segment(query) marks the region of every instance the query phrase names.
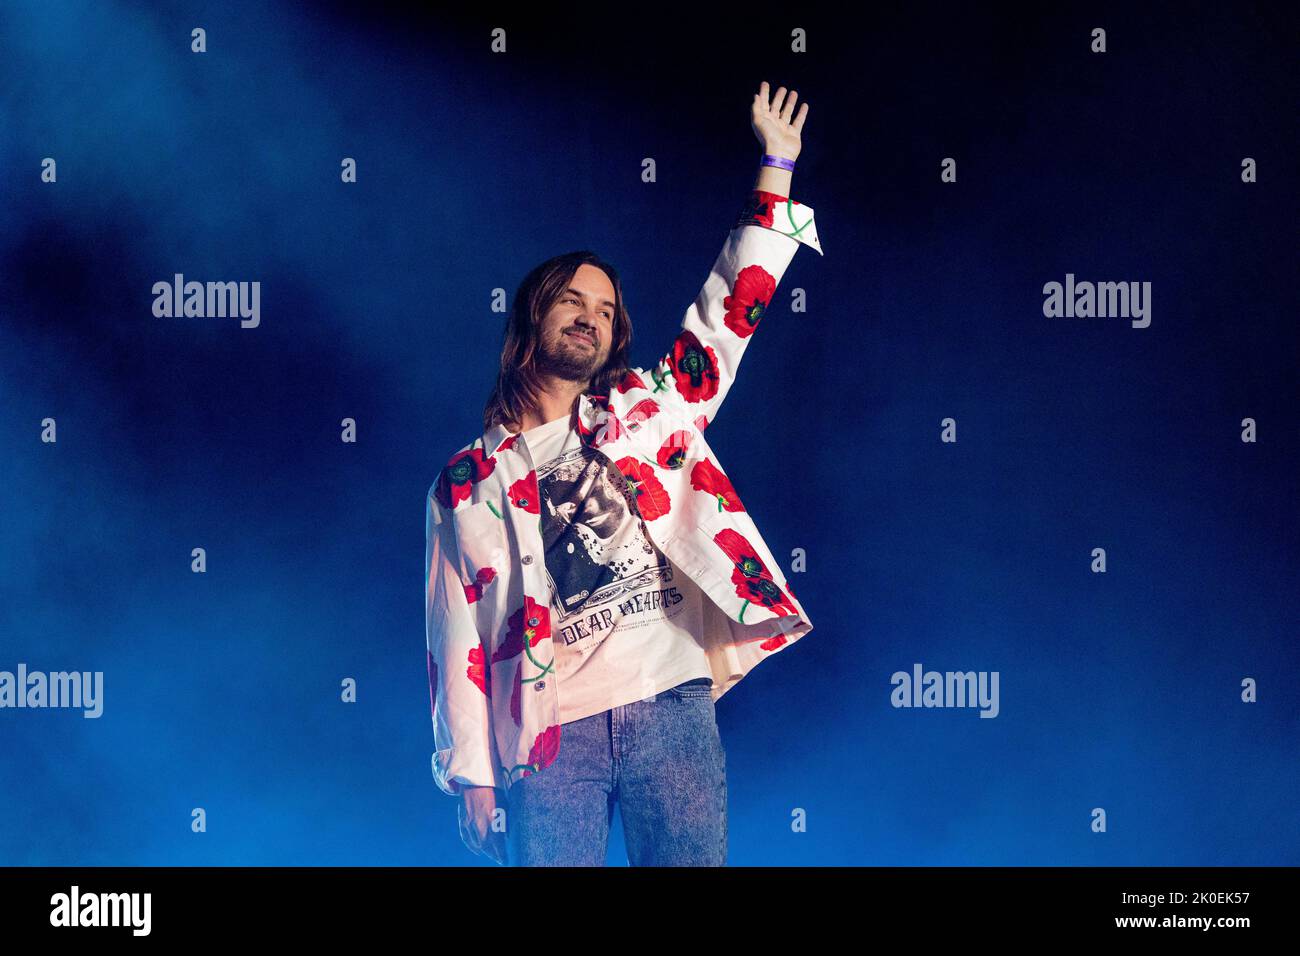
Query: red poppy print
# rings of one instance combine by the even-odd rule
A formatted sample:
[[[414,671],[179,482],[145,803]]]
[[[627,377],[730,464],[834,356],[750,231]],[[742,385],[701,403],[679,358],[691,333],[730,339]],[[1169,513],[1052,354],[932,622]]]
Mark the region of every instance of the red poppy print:
[[[738,226],[752,224],[771,228],[774,221],[775,208],[786,202],[788,198],[775,193],[759,190],[752,190],[748,197],[736,224]]]
[[[648,421],[656,415],[660,410],[659,404],[652,399],[647,398],[638,402],[627,412],[626,419],[628,424],[642,423]]]
[[[476,685],[487,697],[491,697],[491,671],[485,664],[485,655],[481,645],[476,645],[469,650],[468,657],[469,665],[467,669],[467,675],[470,681]]]
[[[732,582],[736,587],[736,594],[747,602],[768,608],[783,616],[798,613],[782,590],[775,582],[771,573],[745,537],[732,529],[723,529],[714,535],[713,539],[733,563]]]
[[[673,471],[682,467],[693,435],[687,430],[680,430],[672,433],[657,451],[656,460],[659,466]]]
[[[609,407],[607,395],[587,395],[590,400],[592,410],[589,416],[593,422],[590,426],[582,414],[578,414],[576,429],[583,443],[593,448],[597,448],[622,436],[624,432],[623,425]]]
[[[687,402],[698,402],[710,399],[718,393],[720,375],[718,369],[716,355],[712,347],[702,344],[696,335],[690,331],[683,329],[676,338],[672,354],[667,360],[674,374],[674,385]]]
[[[746,510],[728,478],[708,459],[702,459],[691,469],[690,478],[692,488],[712,495],[717,499],[719,511],[742,512]]]
[[[596,432],[595,427],[588,427],[582,416],[577,416],[576,429],[581,439],[584,444],[590,444]]]
[[[509,489],[509,497],[512,504],[524,511],[535,515],[540,514],[539,501],[539,493],[536,472],[531,470],[527,475],[514,482]]]
[[[641,517],[647,521],[651,521],[668,513],[672,507],[667,493],[655,473],[653,466],[629,456],[616,461],[615,465],[634,492],[634,502]]]
[[[626,432],[623,424],[613,412],[606,408],[600,410],[596,418],[596,424],[591,433],[591,438],[589,443],[592,448],[598,448],[623,436]]]
[[[524,606],[514,612],[508,620],[506,636],[492,657],[493,664],[503,660],[507,660],[523,652],[525,636],[529,648],[551,638],[551,630],[548,606],[526,595]]]
[[[553,763],[558,755],[561,732],[561,725],[552,725],[538,735],[529,753],[529,766],[523,770],[522,775],[527,776],[534,771],[542,769]]]
[[[723,299],[724,314],[723,323],[741,338],[748,337],[756,329],[768,306],[775,291],[777,281],[762,266],[755,264],[744,267],[737,276],[731,294]]]
[[[517,432],[512,434],[507,438],[503,440],[497,451],[509,450],[515,446],[519,438],[519,433]]]
[[[629,369],[616,387],[620,393],[624,393],[633,388],[647,389],[647,387],[644,382],[636,372]]]
[[[694,423],[699,431],[703,432],[709,423],[709,419],[702,413],[694,419]]]
[[[473,584],[463,585],[467,602],[472,604],[481,599],[487,586],[496,576],[496,570],[491,567],[483,567],[476,574],[476,579]]]
[[[798,626],[798,618],[791,619],[788,615],[777,619],[782,632],[762,642],[759,646],[764,651],[774,651],[788,642],[785,635],[792,629]],[[786,589],[793,598],[793,590],[787,580]]]
[[[452,509],[460,502],[470,498],[473,485],[492,473],[496,464],[495,458],[485,458],[482,448],[470,448],[453,456],[441,471],[435,489],[435,497],[442,507]]]

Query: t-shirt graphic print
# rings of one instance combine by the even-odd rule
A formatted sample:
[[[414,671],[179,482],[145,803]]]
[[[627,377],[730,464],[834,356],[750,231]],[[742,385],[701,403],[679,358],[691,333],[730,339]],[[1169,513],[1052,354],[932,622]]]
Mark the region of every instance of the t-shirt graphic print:
[[[604,453],[587,447],[565,417],[522,433],[535,462],[547,577],[551,586],[552,632],[562,723],[645,698],[689,679],[710,676],[707,657],[696,635],[701,634],[703,594],[693,580],[676,568],[654,544],[636,506],[636,492]]]

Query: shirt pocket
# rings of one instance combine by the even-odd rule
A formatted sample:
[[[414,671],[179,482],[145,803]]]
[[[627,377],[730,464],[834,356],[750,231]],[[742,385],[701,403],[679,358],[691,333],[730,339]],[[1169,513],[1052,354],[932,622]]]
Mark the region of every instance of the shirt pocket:
[[[708,515],[688,524],[679,519],[663,543],[662,549],[678,568],[698,583],[703,576],[710,574],[715,576],[726,568],[730,560],[726,553],[714,542],[713,537],[717,531],[733,527],[724,516]]]
[[[453,527],[462,565],[461,569],[469,584],[478,580],[483,572],[490,568],[495,575],[505,574],[509,561],[508,539],[505,519],[500,516],[502,504],[490,501],[481,501],[452,512]]]

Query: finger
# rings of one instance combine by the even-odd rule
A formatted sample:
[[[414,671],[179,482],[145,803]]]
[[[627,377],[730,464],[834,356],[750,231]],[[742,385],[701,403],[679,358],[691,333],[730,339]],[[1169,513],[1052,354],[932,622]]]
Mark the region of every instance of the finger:
[[[789,122],[794,110],[798,95],[797,91],[791,90],[785,101],[781,114],[782,120]]]
[[[786,88],[783,86],[779,86],[772,99],[771,106],[772,111],[779,114],[783,100],[786,94]]]
[[[799,112],[795,120],[793,127],[796,133],[801,132],[808,113],[809,106],[807,102],[803,102]]]

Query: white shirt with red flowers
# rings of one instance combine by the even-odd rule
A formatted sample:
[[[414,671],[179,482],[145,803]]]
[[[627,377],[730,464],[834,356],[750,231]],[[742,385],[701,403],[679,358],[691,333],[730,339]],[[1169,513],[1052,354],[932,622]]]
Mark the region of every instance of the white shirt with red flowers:
[[[605,455],[635,492],[639,515],[652,542],[704,594],[698,636],[707,659],[713,699],[718,700],[759,663],[790,648],[813,628],[806,612],[704,434],[733,383],[741,357],[774,300],[776,287],[800,244],[821,251],[811,208],[784,197],[753,189],[669,349],[650,368],[631,368],[609,393],[580,395],[575,424],[580,441]],[[433,779],[442,791],[455,796],[467,785],[507,788],[554,763],[562,746],[562,719],[553,636],[555,625],[538,486],[538,465],[527,442],[498,423],[450,457],[429,489],[426,504],[426,648],[435,748],[432,758]]]

